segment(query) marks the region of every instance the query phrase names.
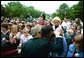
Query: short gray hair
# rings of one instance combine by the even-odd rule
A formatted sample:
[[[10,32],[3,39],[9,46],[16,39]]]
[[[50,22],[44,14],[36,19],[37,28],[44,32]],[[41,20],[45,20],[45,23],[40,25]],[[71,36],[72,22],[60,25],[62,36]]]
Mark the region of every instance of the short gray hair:
[[[35,26],[31,28],[31,34],[33,37],[36,36],[37,33],[40,32],[41,32],[41,26],[39,25],[35,25]]]

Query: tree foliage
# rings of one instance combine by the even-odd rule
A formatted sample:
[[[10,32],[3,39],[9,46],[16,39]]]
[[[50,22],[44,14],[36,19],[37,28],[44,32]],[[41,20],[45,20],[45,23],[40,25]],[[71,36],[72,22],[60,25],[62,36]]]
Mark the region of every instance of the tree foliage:
[[[25,18],[29,13],[33,18],[38,18],[42,13],[47,14],[43,12],[34,8],[33,6],[29,6],[29,7],[21,4],[20,2],[11,2],[7,4],[4,5],[6,6],[1,5],[1,16],[12,18],[15,17]],[[57,11],[51,14],[52,18],[56,17],[54,16],[58,16],[62,19],[63,19],[65,15],[66,16],[69,18],[73,19],[77,18],[77,17],[82,19],[83,21],[83,1],[79,1],[78,4],[76,4],[71,7],[70,7],[65,3],[61,4],[59,8],[60,9],[55,10]]]
[[[59,8],[60,9],[57,9],[55,13],[52,14],[52,17],[59,16],[62,20],[64,16],[66,16],[71,19],[80,18],[83,22],[83,1],[79,1],[78,4],[73,5],[72,7],[67,7],[69,6],[65,3],[61,4]]]
[[[56,10],[56,15],[60,17],[62,20],[64,16],[67,16],[69,8],[67,4],[65,3],[64,3],[60,5],[59,9]]]
[[[2,4],[1,7],[1,14],[2,16],[11,18],[16,17],[25,18],[29,13],[33,18],[37,18],[42,14],[40,13],[44,13],[44,12],[34,9],[34,7],[32,6],[28,6],[30,7],[22,5],[20,2],[11,2],[7,4],[6,3],[4,8]]]

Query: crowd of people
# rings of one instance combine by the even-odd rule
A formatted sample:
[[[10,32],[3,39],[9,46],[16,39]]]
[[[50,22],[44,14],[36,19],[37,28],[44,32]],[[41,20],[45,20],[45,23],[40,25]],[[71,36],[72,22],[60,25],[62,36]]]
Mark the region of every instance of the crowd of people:
[[[38,20],[36,21],[29,22],[17,20],[10,20],[7,22],[1,22],[1,56],[4,57],[10,57],[8,56],[17,57],[83,57],[83,22],[78,18],[77,17],[74,21],[70,22],[65,16],[63,22],[59,17],[55,17],[52,19],[53,20],[49,22],[45,20],[45,16],[43,15],[36,19]]]

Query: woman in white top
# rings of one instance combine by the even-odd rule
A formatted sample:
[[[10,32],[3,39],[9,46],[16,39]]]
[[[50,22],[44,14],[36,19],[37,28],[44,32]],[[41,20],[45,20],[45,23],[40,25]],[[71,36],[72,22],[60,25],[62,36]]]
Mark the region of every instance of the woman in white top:
[[[55,17],[52,21],[52,25],[54,25],[52,27],[56,36],[57,35],[59,34],[57,33],[56,32],[62,33],[60,34],[59,35],[59,36],[63,34],[62,26],[60,25],[61,23],[61,19],[59,17]]]
[[[17,51],[18,49],[18,53],[22,52],[21,51],[21,47],[23,43],[24,45],[25,41],[26,43],[28,39],[29,40],[33,38],[32,35],[29,34],[29,30],[26,28],[24,28],[23,31],[22,35],[21,33],[19,37],[20,41],[19,45]]]
[[[29,30],[26,28],[24,28],[23,31],[23,33],[20,37],[20,43],[22,43],[22,44],[28,41],[26,40],[30,40],[32,37],[33,39],[32,35],[29,34]]]

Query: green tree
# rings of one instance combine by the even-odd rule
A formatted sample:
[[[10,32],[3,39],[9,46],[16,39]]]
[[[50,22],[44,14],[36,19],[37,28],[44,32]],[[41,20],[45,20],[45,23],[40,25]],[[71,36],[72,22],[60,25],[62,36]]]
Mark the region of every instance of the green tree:
[[[67,4],[66,3],[62,3],[64,4],[61,4],[58,10],[56,10],[56,15],[60,17],[62,20],[64,16],[67,16],[69,8]]]
[[[78,15],[75,15],[80,18],[81,18],[82,22],[83,20],[83,1],[79,1],[78,5],[77,3],[78,9],[77,7],[78,11]]]
[[[56,13],[53,13],[51,16],[53,19],[56,15]]]
[[[5,8],[4,9],[3,5],[1,5],[1,16],[4,16]]]
[[[19,2],[11,2],[5,5],[5,6],[7,13],[8,11],[8,16],[11,17],[20,17],[21,15],[22,13],[23,15],[23,5]]]
[[[20,18],[25,19],[25,17],[29,14],[34,18],[38,18],[43,12],[44,14],[46,13],[36,9],[35,10],[33,6],[29,6],[29,7],[21,4],[20,2],[11,2],[7,4],[6,3],[4,8],[2,4],[1,7],[1,15],[4,15],[2,16],[12,18],[16,17]]]
[[[76,18],[81,18],[83,21],[83,1],[79,1],[78,4],[74,5],[71,7],[70,6],[69,13],[69,18],[75,19]]]

